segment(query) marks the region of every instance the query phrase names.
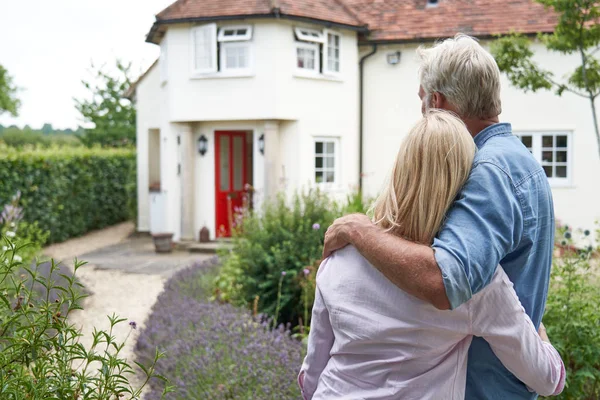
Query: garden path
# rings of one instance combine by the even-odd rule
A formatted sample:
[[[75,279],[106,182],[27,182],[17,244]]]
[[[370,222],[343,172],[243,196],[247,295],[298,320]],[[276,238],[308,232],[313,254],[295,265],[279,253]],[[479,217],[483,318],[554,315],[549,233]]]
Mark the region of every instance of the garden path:
[[[55,259],[72,268],[74,258],[89,262],[78,270],[77,275],[90,294],[83,302],[84,311],[74,311],[70,317],[71,322],[81,327],[83,335],[81,342],[87,349],[91,346],[93,328],[108,330],[109,326],[107,315],[115,314],[130,321],[135,321],[138,328],[143,327],[158,296],[162,292],[164,283],[172,274],[196,261],[200,261],[212,255],[194,254],[186,252],[175,252],[167,254],[155,254],[151,237],[136,237],[133,233],[135,229],[133,223],[123,223],[118,225],[90,233],[82,237],[46,247],[43,252],[45,256]],[[139,330],[132,330],[127,322],[118,324],[113,334],[119,342],[128,339],[121,355],[129,361],[133,360],[135,344]],[[136,387],[139,381],[134,378],[131,383]]]

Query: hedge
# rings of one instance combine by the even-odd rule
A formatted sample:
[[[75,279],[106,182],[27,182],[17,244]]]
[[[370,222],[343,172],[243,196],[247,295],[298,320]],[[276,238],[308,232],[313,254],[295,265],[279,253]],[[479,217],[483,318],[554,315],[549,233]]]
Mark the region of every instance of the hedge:
[[[56,147],[18,150],[5,146],[0,146],[0,207],[8,202],[18,191],[22,192],[20,205],[24,210],[24,220],[28,222],[37,222],[41,228],[50,232],[49,243],[64,241],[69,238],[79,236],[91,230],[99,229],[126,220],[131,216],[135,200],[135,174],[136,158],[134,149],[112,149]]]

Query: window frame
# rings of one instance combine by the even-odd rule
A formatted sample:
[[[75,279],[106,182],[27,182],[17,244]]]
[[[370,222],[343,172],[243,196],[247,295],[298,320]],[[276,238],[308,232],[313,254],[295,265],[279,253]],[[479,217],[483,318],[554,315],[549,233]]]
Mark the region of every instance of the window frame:
[[[191,70],[193,75],[200,75],[213,74],[218,72],[217,52],[217,24],[215,23],[193,26],[190,30],[191,42]],[[210,42],[210,52],[212,63],[213,64],[206,68],[196,68],[196,61],[197,57],[196,32],[203,29],[210,30],[211,41]]]
[[[324,36],[324,32],[316,29],[309,28],[295,27],[294,30],[296,38],[299,41],[317,43],[322,44],[326,44]],[[316,34],[316,36],[310,35],[308,33]]]
[[[253,60],[252,47],[249,42],[228,41],[230,42],[222,42],[220,45],[220,68],[219,72],[228,75],[247,75],[252,73],[253,64]],[[226,62],[227,54],[226,50],[229,48],[233,48],[236,47],[242,47],[247,49],[247,66],[244,68],[227,68]]]
[[[340,33],[328,29],[324,29],[324,35],[325,41],[323,45],[323,58],[324,56],[323,65],[323,74],[338,76],[341,72],[341,51],[342,37]],[[329,58],[331,54],[331,50],[329,44],[329,35],[334,36],[338,38],[338,54],[339,54],[337,59],[338,67],[337,71],[329,69]]]
[[[530,150],[533,156],[542,167],[549,166],[553,166],[553,176],[547,178],[549,183],[552,187],[568,187],[573,186],[573,132],[565,130],[557,131],[539,131],[517,131],[513,134],[523,143],[521,139],[525,136],[531,137],[532,142]],[[543,147],[543,136],[553,136],[553,145],[551,149],[553,153],[553,161],[549,162],[542,161],[543,152],[551,148]],[[564,148],[555,146],[557,136],[567,136],[567,146]],[[567,162],[562,162],[555,161],[555,156],[557,151],[566,151],[567,155]],[[556,166],[566,166],[566,177],[556,177]]]
[[[296,44],[294,47],[294,54],[295,66],[296,70],[302,74],[319,75],[321,62],[320,57],[320,50],[319,45],[315,43],[301,42],[296,42]],[[298,49],[307,49],[315,51],[315,59],[314,68],[312,69],[300,67],[298,65]]]
[[[224,43],[228,42],[232,42],[251,41],[253,34],[253,30],[251,25],[225,25],[227,26],[222,26],[218,28],[217,41]],[[245,35],[241,36],[236,35],[231,37],[224,35],[224,31],[229,30],[238,30],[241,29],[245,29],[247,30]]]
[[[340,150],[339,152],[340,141],[340,137],[328,137],[318,136],[313,138],[312,146],[313,146],[312,156],[313,160],[312,177],[313,182],[320,187],[329,188],[339,187],[340,183],[340,179],[339,174],[341,170],[340,165]],[[323,143],[333,143],[334,147],[333,151],[334,167],[326,167],[324,161],[322,167],[318,168],[316,165],[316,160],[319,155],[325,160],[325,156],[330,153],[322,153],[318,154],[316,151],[316,144],[320,142]],[[333,182],[317,182],[317,177],[316,179],[317,172],[322,172],[324,178],[326,172],[333,172]]]

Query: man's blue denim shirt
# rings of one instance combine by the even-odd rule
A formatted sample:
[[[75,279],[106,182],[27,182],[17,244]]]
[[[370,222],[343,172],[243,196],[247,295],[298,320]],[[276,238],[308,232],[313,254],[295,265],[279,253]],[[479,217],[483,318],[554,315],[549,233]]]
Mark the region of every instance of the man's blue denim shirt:
[[[478,148],[471,173],[459,196],[448,213],[446,221],[433,244],[436,260],[441,270],[447,295],[453,309],[460,306],[489,283],[498,265],[502,266],[512,281],[519,299],[537,328],[540,324],[544,311],[549,281],[554,240],[554,216],[552,196],[546,175],[539,164],[530,153],[512,133],[510,124],[498,123],[485,129],[475,136],[475,142]],[[535,399],[538,395],[529,392],[525,386],[501,364],[484,339],[475,337],[469,350],[466,395],[466,400],[506,400]]]

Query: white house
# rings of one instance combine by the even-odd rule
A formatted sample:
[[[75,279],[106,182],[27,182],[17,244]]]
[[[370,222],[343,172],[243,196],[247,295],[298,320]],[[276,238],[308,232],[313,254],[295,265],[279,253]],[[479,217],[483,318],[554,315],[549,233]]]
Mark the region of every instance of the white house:
[[[206,225],[212,238],[229,234],[236,207],[242,205],[243,194],[254,188],[254,206],[267,196],[317,185],[337,197],[361,188],[366,195],[376,196],[388,173],[402,137],[420,116],[416,51],[418,45],[462,32],[479,37],[484,42],[493,35],[513,30],[528,33],[552,31],[556,19],[530,0],[507,2],[500,0],[481,0],[475,3],[455,0],[251,0],[178,0],[159,14],[146,39],[160,46],[160,58],[130,89],[129,96],[136,101],[137,117],[139,231],[173,232],[176,240],[198,238],[199,230]],[[600,218],[600,162],[587,100],[568,95],[560,98],[549,92],[528,95],[504,82],[502,120],[508,122],[545,167],[553,189],[557,219],[572,226],[592,229],[594,220]],[[541,46],[535,46],[537,60],[560,73],[576,66],[577,58],[546,53]]]

